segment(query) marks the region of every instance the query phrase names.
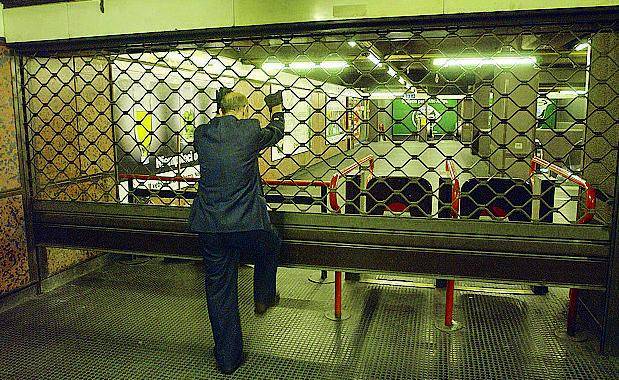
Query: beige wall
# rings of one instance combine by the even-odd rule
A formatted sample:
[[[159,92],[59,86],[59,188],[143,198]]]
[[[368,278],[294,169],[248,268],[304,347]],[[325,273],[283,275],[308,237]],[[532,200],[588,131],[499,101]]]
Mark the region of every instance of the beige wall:
[[[100,253],[94,251],[88,250],[57,248],[45,248],[43,253],[44,257],[44,262],[46,270],[46,275],[50,276],[58,273],[70,268],[75,265],[95,257]]]
[[[0,295],[11,292],[31,284],[34,280],[33,274],[36,269],[29,262],[31,257],[26,239],[22,184],[20,180],[16,125],[13,108],[13,99],[11,60],[10,53],[4,45],[0,44]]]
[[[619,143],[619,134],[616,122],[619,117],[619,77],[617,73],[617,62],[619,62],[619,54],[617,47],[619,40],[619,33],[598,33],[592,39],[592,50],[586,126],[585,130],[584,145],[585,152],[584,156],[583,175],[595,188],[611,198],[615,191],[615,178],[614,173],[617,163],[617,147]],[[597,202],[597,218],[607,223],[611,221],[611,205],[606,206],[603,202]]]
[[[105,0],[105,13],[100,13],[98,0],[88,0],[9,9],[5,10],[5,30],[7,41],[13,42],[155,32],[281,23],[388,17],[524,10],[619,5],[618,0],[510,0],[445,0],[427,1],[393,0],[376,1],[370,0],[305,0],[301,1],[279,0],[197,0]]]

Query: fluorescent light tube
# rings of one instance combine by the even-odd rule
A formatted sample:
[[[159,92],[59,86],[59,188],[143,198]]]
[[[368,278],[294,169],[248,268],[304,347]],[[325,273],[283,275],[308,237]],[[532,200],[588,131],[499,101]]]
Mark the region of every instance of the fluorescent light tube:
[[[370,95],[371,97],[376,98],[393,98],[400,97],[404,95],[404,92],[372,92]]]
[[[580,51],[588,49],[590,46],[591,45],[587,42],[583,42],[585,43],[581,43],[575,46],[574,49],[576,51]]]
[[[382,64],[379,59],[379,58],[374,55],[374,54],[370,52],[367,57],[371,62],[380,67]]]
[[[325,61],[321,63],[320,62],[320,67],[324,69],[336,69],[345,68],[349,66],[347,62],[343,61]]]
[[[298,62],[293,62],[289,64],[289,68],[296,70],[310,70],[318,66],[314,62],[300,61]]]
[[[525,65],[534,65],[537,61],[535,57],[488,57],[484,58],[480,57],[481,58],[438,58],[433,60],[433,64],[437,66],[449,67],[456,66],[476,66],[493,65],[502,66]]]
[[[263,70],[272,71],[276,71],[281,70],[285,68],[285,65],[281,63],[277,62],[266,62],[262,64],[262,68]]]

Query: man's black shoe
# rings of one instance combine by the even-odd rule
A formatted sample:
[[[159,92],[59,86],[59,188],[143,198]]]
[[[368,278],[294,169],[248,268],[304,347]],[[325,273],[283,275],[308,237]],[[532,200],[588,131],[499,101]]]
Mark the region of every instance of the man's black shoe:
[[[237,367],[235,367],[231,369],[226,369],[220,368],[220,371],[222,374],[229,375],[233,374],[240,366],[240,365]]]
[[[280,296],[277,292],[274,298],[270,303],[266,304],[265,304],[258,302],[255,303],[255,313],[259,315],[260,315],[264,314],[267,310],[268,308],[277,306],[278,305],[280,301]]]
[[[238,368],[244,364],[245,360],[244,356],[239,363],[235,366],[227,369],[225,368],[219,367],[220,372],[226,375],[229,375],[234,373]]]

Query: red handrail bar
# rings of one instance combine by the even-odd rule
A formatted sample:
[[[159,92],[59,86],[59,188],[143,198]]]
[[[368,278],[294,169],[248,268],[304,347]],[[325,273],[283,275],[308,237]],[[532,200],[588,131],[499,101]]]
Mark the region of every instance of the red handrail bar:
[[[196,182],[200,179],[196,177],[169,176],[145,175],[139,174],[135,174],[119,173],[118,176],[121,179],[134,179],[146,181],[147,180],[156,180],[166,182]]]
[[[120,179],[154,180],[166,182],[184,182],[191,183],[199,181],[199,177],[164,176],[132,174],[119,174]],[[263,184],[273,185],[296,186],[306,186],[329,187],[330,183],[325,181],[311,180],[313,181],[301,180],[276,180],[262,179]]]
[[[460,209],[460,203],[461,191],[460,187],[459,180],[456,175],[455,170],[454,164],[452,160],[446,160],[446,171],[448,171],[452,182],[451,197],[451,214],[452,218],[458,218]]]
[[[270,185],[297,186],[329,187],[329,203],[333,211],[339,213],[341,209],[338,203],[337,196],[337,185],[340,178],[350,173],[369,161],[369,171],[373,176],[374,168],[374,156],[368,155],[359,161],[345,168],[340,172],[334,174],[330,181],[312,180],[278,180],[262,179],[262,183]],[[170,182],[181,182],[194,183],[199,181],[200,177],[165,176],[152,175],[132,174],[122,173],[118,175],[120,179],[135,179],[144,181],[151,180]]]
[[[533,184],[533,175],[537,169],[538,164],[539,165],[565,178],[571,182],[576,184],[585,190],[585,214],[578,220],[577,224],[584,224],[590,222],[593,218],[594,213],[596,206],[596,190],[591,184],[579,176],[563,168],[544,160],[540,157],[534,156],[531,161],[529,175]]]
[[[334,212],[338,213],[342,210],[337,201],[337,184],[340,178],[349,174],[356,169],[361,167],[362,164],[369,162],[369,172],[373,177],[374,169],[374,158],[372,155],[368,155],[357,162],[345,168],[341,172],[335,173],[331,179],[329,189],[330,187],[329,201],[330,199],[330,205]]]
[[[317,180],[279,180],[261,179],[264,184],[272,185],[293,186],[304,186],[325,187],[329,187],[330,183],[325,181]]]

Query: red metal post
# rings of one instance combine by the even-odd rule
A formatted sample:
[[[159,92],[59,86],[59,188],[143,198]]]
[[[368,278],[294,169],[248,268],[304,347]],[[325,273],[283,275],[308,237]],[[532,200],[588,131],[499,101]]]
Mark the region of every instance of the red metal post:
[[[577,222],[580,224],[586,224],[592,220],[595,212],[596,206],[596,191],[589,183],[585,183],[585,212],[582,218]]]
[[[531,161],[530,165],[529,176],[530,177],[532,177],[537,170],[537,163],[535,160],[535,156]]]
[[[453,308],[454,290],[454,286],[455,280],[448,280],[447,284],[446,295],[445,321],[445,326],[450,327],[453,325]]]
[[[452,182],[451,197],[451,214],[452,218],[459,218],[460,198],[461,193],[460,190],[460,186],[459,181],[456,177],[455,170],[452,161],[446,159],[446,170],[449,174]]]
[[[455,179],[452,184],[451,201],[452,210],[451,211],[452,218],[456,218],[456,220],[459,216],[460,202],[460,189],[459,180]]]
[[[340,319],[342,314],[342,297],[341,293],[342,287],[342,279],[341,272],[336,270],[335,275],[335,292],[334,311],[334,315],[336,319]]]
[[[571,288],[569,292],[569,299],[567,317],[567,335],[572,337],[575,336],[576,330],[577,305],[579,289]]]

